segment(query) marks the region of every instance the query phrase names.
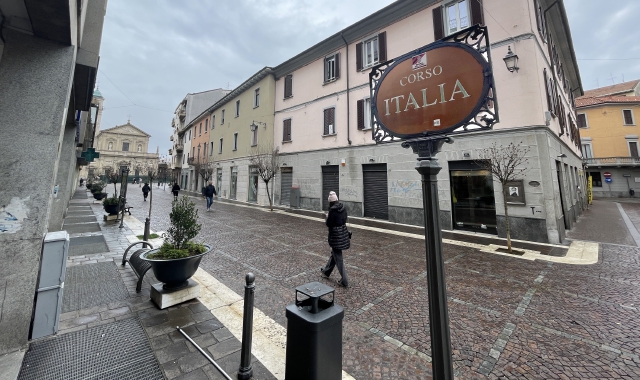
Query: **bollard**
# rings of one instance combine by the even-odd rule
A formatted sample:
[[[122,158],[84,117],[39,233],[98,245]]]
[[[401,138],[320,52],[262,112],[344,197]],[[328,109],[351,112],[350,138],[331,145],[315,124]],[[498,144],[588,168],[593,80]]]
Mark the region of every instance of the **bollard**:
[[[247,380],[253,377],[253,371],[251,361],[252,330],[253,320],[254,297],[255,283],[254,285],[255,275],[247,272],[244,299],[244,305],[243,328],[241,354],[241,361],[238,372],[238,380]]]
[[[150,230],[150,218],[146,218],[145,221],[144,233],[143,238],[144,241],[148,241],[149,240]],[[144,244],[143,247],[146,248],[147,248],[147,244]],[[124,216],[124,212],[123,210],[123,214]]]

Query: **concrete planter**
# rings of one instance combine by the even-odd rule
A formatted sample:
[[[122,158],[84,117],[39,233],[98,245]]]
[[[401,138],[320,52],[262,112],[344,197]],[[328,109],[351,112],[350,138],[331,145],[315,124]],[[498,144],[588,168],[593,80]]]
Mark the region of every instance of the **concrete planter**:
[[[163,288],[167,290],[179,289],[188,286],[188,279],[192,277],[197,270],[203,256],[207,254],[212,250],[211,246],[205,244],[207,250],[202,254],[185,258],[166,260],[148,259],[147,256],[158,251],[159,249],[150,250],[140,255],[141,259],[149,262],[153,270],[155,277],[160,281],[164,283]]]
[[[118,212],[118,204],[114,204],[116,205],[103,205],[105,212],[106,212],[110,215],[116,215]]]

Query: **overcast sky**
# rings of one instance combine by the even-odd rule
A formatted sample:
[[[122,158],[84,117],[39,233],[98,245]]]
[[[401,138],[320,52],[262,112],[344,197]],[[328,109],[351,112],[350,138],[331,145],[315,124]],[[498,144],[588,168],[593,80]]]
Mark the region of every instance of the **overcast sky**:
[[[275,66],[344,28],[393,2],[389,0],[350,0],[325,2],[314,0],[210,0],[188,1],[154,0],[108,0],[101,50],[101,58],[98,76],[99,88],[106,100],[101,129],[126,123],[130,115],[131,123],[152,135],[149,150],[154,152],[158,145],[162,155],[173,145],[169,140],[173,111],[186,94],[217,88],[234,88],[264,66]],[[636,28],[637,18],[640,13],[640,0],[611,0],[605,7],[602,0],[564,0],[568,16],[584,89],[590,89],[640,78],[640,29]]]

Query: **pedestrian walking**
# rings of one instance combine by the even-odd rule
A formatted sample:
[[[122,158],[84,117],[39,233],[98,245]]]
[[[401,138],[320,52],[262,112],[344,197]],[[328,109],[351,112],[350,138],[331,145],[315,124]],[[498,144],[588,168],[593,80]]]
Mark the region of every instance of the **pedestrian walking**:
[[[145,202],[147,198],[150,190],[150,187],[148,183],[145,183],[143,187],[142,186],[143,197],[144,195],[144,200]]]
[[[180,190],[180,187],[177,182],[175,182],[172,188],[172,192],[174,196],[174,200],[177,200],[178,198],[178,194]]]
[[[213,202],[213,197],[217,195],[216,190],[212,183],[212,181],[209,181],[209,185],[204,188],[204,195],[206,199],[207,205],[206,211],[211,211],[211,207]]]
[[[350,248],[350,242],[351,234],[346,227],[347,217],[347,212],[343,204],[339,202],[338,198],[335,192],[331,191],[328,198],[329,204],[329,210],[326,214],[326,225],[328,228],[328,242],[332,250],[331,255],[326,265],[320,269],[322,275],[328,278],[336,265],[342,278],[336,282],[341,286],[348,287],[348,277],[344,265],[342,251]]]

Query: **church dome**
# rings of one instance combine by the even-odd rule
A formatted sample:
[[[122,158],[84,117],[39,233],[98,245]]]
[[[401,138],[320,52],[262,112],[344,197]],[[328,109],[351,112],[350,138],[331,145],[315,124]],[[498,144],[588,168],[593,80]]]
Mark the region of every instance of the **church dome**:
[[[93,97],[98,98],[103,98],[102,94],[101,93],[98,89],[95,89],[93,93]]]

